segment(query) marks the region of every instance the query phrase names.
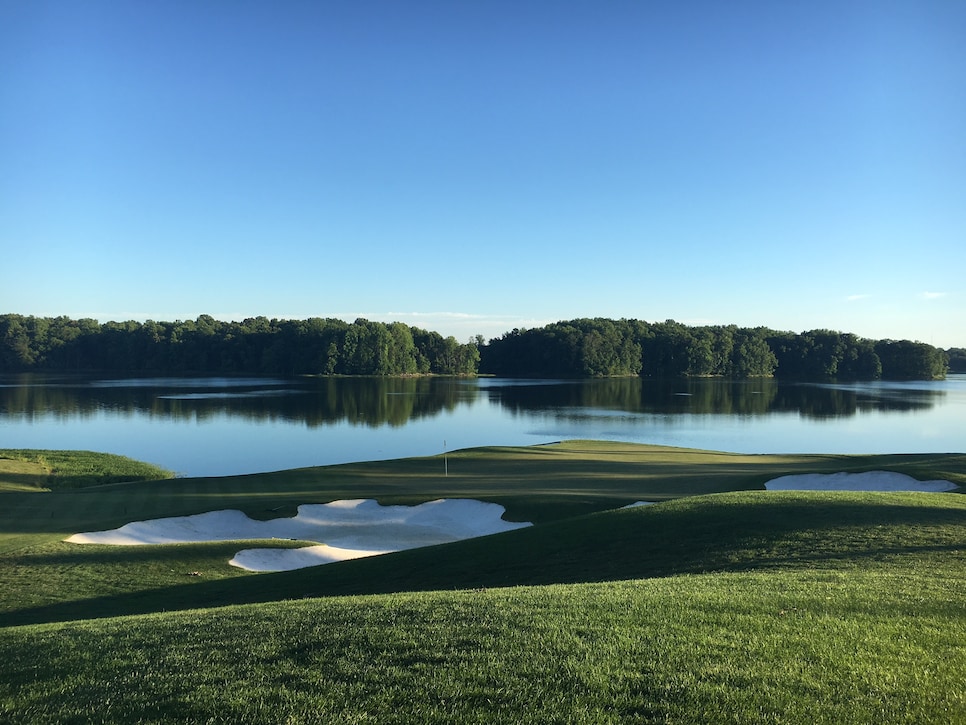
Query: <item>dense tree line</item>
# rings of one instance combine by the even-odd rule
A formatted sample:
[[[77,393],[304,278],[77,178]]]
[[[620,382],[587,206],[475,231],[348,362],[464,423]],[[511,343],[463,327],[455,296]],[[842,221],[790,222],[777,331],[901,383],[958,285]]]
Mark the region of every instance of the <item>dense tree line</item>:
[[[775,374],[776,360],[768,346],[764,330],[741,328],[734,326],[690,327],[672,320],[651,324],[638,320],[613,320],[596,318],[554,323],[539,329],[514,330],[490,342],[482,351],[482,372],[504,375],[551,377],[641,376],[650,377],[705,376],[744,377],[769,376]]]
[[[949,372],[957,373],[966,373],[966,348],[951,348],[945,351],[948,359]]]
[[[194,320],[167,322],[108,322],[102,324],[93,319],[45,318],[9,314],[0,316],[0,372],[54,371],[67,372],[272,374],[279,375],[318,374],[375,375],[446,374],[476,374],[480,357],[476,343],[460,344],[456,339],[396,322],[388,324],[360,319],[350,323],[335,319],[281,320],[259,317],[237,322],[221,322],[205,314]]]
[[[932,379],[945,377],[948,364],[946,352],[920,342],[884,340],[876,341],[829,330],[815,330],[801,333],[781,332],[762,327],[712,326],[691,327],[671,320],[659,323],[623,319],[617,320],[596,318],[559,322],[535,329],[516,329],[492,340],[481,350],[481,372],[504,376],[553,377],[643,376],[648,377],[713,376],[740,378],[773,376],[790,379]]]
[[[826,329],[797,333],[733,326],[689,326],[670,320],[655,324],[633,319],[579,319],[554,323],[541,328],[513,330],[484,344],[482,338],[464,345],[449,337],[396,322],[386,324],[362,319],[349,323],[336,319],[279,320],[262,317],[224,323],[204,314],[195,320],[168,322],[99,322],[89,319],[45,318],[0,314],[0,372],[52,371],[140,373],[144,372],[289,375],[304,374],[339,375],[491,374],[503,376],[576,378],[634,376],[657,378],[713,376],[741,378],[774,376],[789,379],[932,379],[945,377],[951,358],[961,364],[962,358],[921,342],[867,339]]]

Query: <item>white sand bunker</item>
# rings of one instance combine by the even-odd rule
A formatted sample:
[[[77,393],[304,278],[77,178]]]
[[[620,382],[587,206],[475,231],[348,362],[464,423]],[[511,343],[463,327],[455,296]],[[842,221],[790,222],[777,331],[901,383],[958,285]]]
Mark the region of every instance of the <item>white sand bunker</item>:
[[[902,473],[883,471],[849,473],[788,475],[774,479],[765,484],[766,490],[822,490],[845,491],[899,491],[942,492],[956,489],[957,485],[945,480],[919,481]]]
[[[527,522],[509,522],[502,519],[505,509],[501,505],[468,499],[441,499],[413,506],[381,506],[377,501],[356,499],[298,506],[296,517],[257,521],[236,510],[223,510],[188,516],[133,522],[114,530],[76,534],[68,538],[68,542],[86,544],[135,545],[280,538],[321,542],[320,545],[294,549],[248,549],[239,551],[229,564],[252,571],[284,571],[424,546],[445,543],[507,531],[531,525]]]

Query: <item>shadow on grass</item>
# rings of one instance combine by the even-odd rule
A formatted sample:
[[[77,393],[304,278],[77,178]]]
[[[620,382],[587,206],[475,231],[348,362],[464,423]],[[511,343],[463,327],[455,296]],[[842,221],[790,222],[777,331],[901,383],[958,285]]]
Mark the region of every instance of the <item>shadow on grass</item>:
[[[795,492],[747,492],[678,500],[655,506],[606,512],[470,540],[289,572],[240,576],[24,609],[0,615],[0,626],[104,617],[327,596],[597,582],[760,569],[837,569],[961,557],[966,547],[966,500],[944,494],[814,494]],[[149,552],[122,553],[133,561]]]
[[[60,542],[54,545],[58,549],[47,553],[32,553],[28,563],[33,566],[69,566],[73,567],[98,566],[123,567],[127,565],[151,564],[160,567],[169,566],[175,568],[183,567],[186,561],[216,557],[225,557],[225,563],[237,551],[244,548],[294,548],[313,544],[313,542],[284,539],[244,539],[172,544],[155,544],[120,546],[93,544],[75,544]],[[234,572],[245,575],[250,573],[233,567]]]
[[[30,473],[20,473],[5,471],[0,471],[0,491],[4,490],[8,490],[20,492],[34,492],[41,493],[47,491],[49,484],[50,474],[44,472]]]

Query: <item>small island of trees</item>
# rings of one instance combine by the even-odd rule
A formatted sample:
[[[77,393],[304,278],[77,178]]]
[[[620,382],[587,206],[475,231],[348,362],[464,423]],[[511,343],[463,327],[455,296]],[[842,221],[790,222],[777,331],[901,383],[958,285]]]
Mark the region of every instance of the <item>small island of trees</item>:
[[[0,373],[28,372],[319,375],[489,375],[542,378],[580,378],[618,376],[671,377],[719,376],[732,378],[773,377],[789,379],[942,379],[952,365],[954,371],[966,368],[966,350],[946,351],[924,343],[905,340],[872,340],[833,330],[815,330],[799,333],[730,325],[690,326],[671,320],[652,324],[638,319],[574,319],[531,329],[515,329],[487,342],[480,336],[467,343],[399,322],[383,323],[360,318],[351,323],[336,319],[279,320],[259,317],[225,323],[205,314],[192,321],[101,322],[91,319],[53,318],[0,314]]]

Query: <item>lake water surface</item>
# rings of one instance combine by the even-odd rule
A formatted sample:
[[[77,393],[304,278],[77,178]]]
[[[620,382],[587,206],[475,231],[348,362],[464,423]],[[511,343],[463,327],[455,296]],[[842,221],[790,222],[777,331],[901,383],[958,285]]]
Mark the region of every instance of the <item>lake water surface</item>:
[[[0,448],[84,449],[116,453],[151,462],[188,476],[225,475],[367,460],[438,454],[462,448],[493,445],[533,445],[574,438],[606,439],[749,453],[897,453],[966,451],[966,375],[952,375],[945,381],[885,382],[834,384],[783,383],[773,380],[658,380],[624,379],[540,381],[490,378],[468,379],[440,378],[380,379],[330,378],[103,378],[25,375],[0,377]]]

